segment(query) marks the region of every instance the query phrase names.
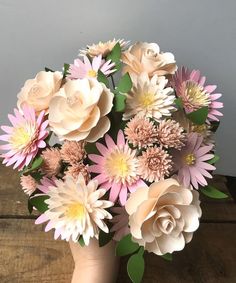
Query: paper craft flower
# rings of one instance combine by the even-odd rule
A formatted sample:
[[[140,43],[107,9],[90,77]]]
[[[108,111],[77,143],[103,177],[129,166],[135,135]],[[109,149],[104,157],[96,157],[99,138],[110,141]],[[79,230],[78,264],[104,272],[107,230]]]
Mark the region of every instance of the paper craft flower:
[[[223,103],[216,100],[222,96],[218,93],[213,93],[216,88],[216,85],[205,85],[206,77],[202,76],[201,75],[199,70],[195,70],[191,71],[184,67],[180,68],[172,78],[172,85],[176,91],[176,95],[181,98],[184,108],[187,113],[195,111],[200,108],[207,106],[209,109],[208,118],[213,121],[219,121],[218,116],[223,116],[223,114],[217,110],[223,107]]]
[[[149,182],[158,181],[164,179],[164,177],[168,177],[172,168],[172,160],[170,154],[161,147],[153,146],[155,147],[148,147],[146,151],[143,151],[141,156],[138,157],[138,171],[140,176],[145,180]]]
[[[168,81],[163,77],[157,77],[156,75],[150,79],[149,78],[147,73],[143,73],[138,76],[132,76],[133,83],[133,87],[131,91],[127,95],[125,112],[122,119],[127,120],[131,118],[136,115],[140,117],[147,117],[152,118],[158,121],[162,118],[165,117],[171,116],[171,112],[175,111],[174,103],[175,97],[173,94],[173,89],[169,87],[165,87]]]
[[[78,141],[85,140],[89,142],[94,142],[103,136],[110,128],[110,122],[106,115],[110,112],[113,105],[113,94],[104,84],[100,84],[97,80],[84,79],[78,80],[68,81],[52,99],[49,106],[49,123],[52,129],[61,140],[65,140]]]
[[[201,215],[201,212],[198,192],[186,188],[175,180],[170,178],[159,182],[152,183],[149,188],[145,187],[140,187],[133,193],[132,193],[125,206],[126,210],[129,215],[129,225],[133,241],[144,247],[148,252],[152,252],[158,255],[164,255],[164,254],[182,250],[186,243],[190,242],[194,231],[196,231],[199,225],[199,219]]]
[[[98,55],[93,58],[91,63],[87,56],[84,56],[84,61],[83,61],[78,58],[74,60],[74,64],[71,64],[69,70],[70,75],[68,75],[68,78],[73,79],[93,78],[97,78],[98,73],[99,69],[103,74],[107,76],[115,72],[115,69],[111,69],[113,68],[115,64],[111,62],[111,60],[106,61],[102,59],[102,55]]]
[[[39,181],[41,182],[37,185],[37,189],[38,189],[43,193],[47,194],[51,188],[55,187],[56,186],[56,182],[57,178],[53,176],[49,178],[45,176]]]
[[[112,50],[115,45],[119,42],[120,45],[122,49],[126,47],[128,44],[128,42],[123,40],[124,39],[120,39],[118,40],[114,39],[106,42],[102,42],[100,41],[99,43],[90,45],[87,45],[87,48],[85,49],[80,50],[82,56],[83,55],[89,55],[90,57],[94,57],[100,55],[101,53],[102,57],[106,57]]]
[[[150,121],[144,117],[140,117],[136,116],[130,120],[127,124],[125,129],[124,132],[129,143],[130,143],[135,147],[142,148],[142,147],[146,148],[148,146],[152,146],[157,140],[157,136],[156,127],[154,126],[154,122]]]
[[[85,147],[85,142],[82,141],[78,142],[72,141],[68,141],[66,140],[63,144],[60,151],[61,157],[66,163],[72,164],[76,164],[80,162],[85,156],[85,150],[84,145]]]
[[[0,150],[8,151],[0,156],[4,158],[3,163],[7,166],[14,165],[14,169],[22,170],[24,166],[28,166],[35,157],[40,149],[45,148],[46,144],[44,140],[48,135],[48,131],[46,129],[48,125],[48,120],[44,121],[45,119],[45,113],[43,110],[36,119],[35,109],[24,106],[22,110],[23,113],[21,113],[16,109],[14,110],[15,116],[10,114],[8,116],[12,126],[2,126],[1,128],[6,134],[0,136],[0,140],[8,143],[0,146]]]
[[[105,209],[113,206],[112,202],[101,199],[107,191],[104,189],[97,189],[98,185],[96,181],[92,179],[86,186],[83,176],[79,175],[78,179],[76,180],[71,177],[67,177],[64,182],[60,180],[55,181],[56,185],[50,189],[47,193],[49,197],[45,202],[49,208],[45,213],[38,217],[35,223],[38,224],[48,222],[45,228],[46,232],[52,229],[55,229],[55,239],[61,236],[61,238],[67,241],[72,240],[76,243],[81,235],[86,245],[89,245],[89,240],[94,237],[98,238],[99,230],[100,229],[106,233],[109,231],[107,226],[104,221],[106,219],[111,219],[112,217],[110,213]]]
[[[97,142],[96,146],[99,151],[102,155],[92,154],[88,155],[89,159],[97,164],[89,166],[89,172],[98,174],[95,178],[102,187],[110,191],[109,199],[115,203],[119,196],[120,205],[124,205],[127,199],[128,191],[131,192],[135,191],[138,186],[145,184],[140,178],[137,173],[138,165],[138,160],[135,155],[136,155],[136,151],[131,149],[125,141],[124,135],[122,131],[120,130],[117,137],[117,144],[115,144],[111,137],[107,133],[105,137],[106,145],[105,147],[103,144]]]
[[[176,62],[173,54],[168,52],[165,53],[161,52],[159,46],[155,43],[137,42],[122,54],[122,60],[125,65],[123,69],[123,73],[129,72],[130,74],[134,73],[138,75],[143,72],[147,72],[150,78],[155,75],[161,76],[170,74],[174,74],[177,69]]]
[[[23,175],[22,175],[20,179],[20,182],[22,189],[25,193],[25,194],[30,195],[36,190],[37,186],[37,184],[35,180],[32,176],[28,175],[27,176]]]
[[[57,175],[60,172],[61,168],[61,155],[59,149],[55,148],[47,148],[42,152],[41,156],[43,159],[43,163],[42,170],[45,174],[46,175],[50,177],[53,176]]]
[[[207,182],[205,178],[212,178],[212,175],[208,171],[216,170],[214,166],[206,162],[215,156],[210,152],[214,146],[213,144],[203,145],[203,137],[198,135],[197,133],[190,133],[188,137],[185,147],[182,148],[181,151],[175,150],[172,152],[173,158],[174,170],[178,170],[178,179],[183,185],[187,187],[192,184],[194,188],[198,189],[199,185],[206,186]]]
[[[38,113],[43,110],[47,111],[51,100],[55,93],[59,91],[61,85],[62,79],[62,74],[59,72],[48,72],[42,71],[37,74],[35,78],[27,80],[18,95],[18,100],[17,105],[20,110],[25,106],[29,106],[34,108],[37,114]]]

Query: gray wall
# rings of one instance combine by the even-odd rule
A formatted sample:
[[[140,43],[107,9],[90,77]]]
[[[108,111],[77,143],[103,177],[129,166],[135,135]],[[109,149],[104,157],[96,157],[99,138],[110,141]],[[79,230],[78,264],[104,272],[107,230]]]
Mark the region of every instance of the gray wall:
[[[224,117],[217,135],[217,148],[222,160],[218,164],[218,172],[229,175],[236,175],[236,156],[235,152],[236,136],[236,108],[236,87],[236,62],[235,58],[236,46],[236,0],[207,0],[203,1],[183,0],[147,0],[143,1],[125,0],[110,0],[84,1],[72,0],[68,1],[58,0],[0,0],[0,36],[1,40],[0,51],[0,120],[2,124],[7,122],[6,114],[11,112],[16,102],[16,95],[27,78],[31,78],[40,70],[47,66],[59,70],[64,62],[71,62],[77,54],[79,49],[87,44],[115,37],[129,39],[133,41],[139,41],[158,42],[163,51],[172,51],[175,55],[179,66],[184,64],[192,68],[198,68],[206,75],[210,84],[218,84],[218,90],[224,94],[223,100],[225,104]]]

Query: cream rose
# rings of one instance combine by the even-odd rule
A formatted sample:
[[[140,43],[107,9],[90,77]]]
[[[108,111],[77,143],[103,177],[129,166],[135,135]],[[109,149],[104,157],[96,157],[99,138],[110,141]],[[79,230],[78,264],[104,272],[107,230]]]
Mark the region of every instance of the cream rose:
[[[129,72],[130,74],[133,73],[139,74],[143,72],[147,72],[151,78],[153,76],[156,74],[159,76],[170,74],[174,74],[177,68],[175,59],[173,54],[168,52],[164,53],[160,52],[159,46],[155,43],[138,42],[130,47],[127,51],[123,52],[122,56],[122,60],[125,65],[123,69],[123,73]]]
[[[192,239],[193,232],[199,227],[199,219],[201,215],[199,196],[198,192],[184,187],[178,183],[175,179],[170,178],[159,182],[152,183],[149,188],[145,187],[141,187],[131,194],[125,206],[126,209],[129,215],[129,220],[130,230],[134,241],[145,248],[148,251],[160,255],[177,251],[182,250],[186,244]]]
[[[103,84],[94,79],[89,79],[84,79],[72,80],[67,81],[57,94],[52,99],[49,106],[49,124],[54,132],[59,136],[60,140],[67,140],[76,141],[85,140],[89,142],[94,142],[103,136],[110,128],[110,122],[106,115],[110,112],[113,105],[113,93]]]
[[[30,79],[26,81],[23,87],[18,95],[18,100],[17,105],[20,110],[25,104],[34,108],[37,113],[43,110],[48,110],[49,104],[51,100],[55,93],[59,91],[62,79],[62,74],[59,72],[52,72],[40,71],[34,79]]]

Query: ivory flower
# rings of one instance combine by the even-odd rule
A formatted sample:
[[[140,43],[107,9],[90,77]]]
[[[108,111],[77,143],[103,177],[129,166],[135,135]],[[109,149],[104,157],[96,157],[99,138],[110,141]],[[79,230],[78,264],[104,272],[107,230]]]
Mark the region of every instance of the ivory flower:
[[[151,184],[149,188],[145,187],[141,187],[131,194],[126,204],[125,208],[129,215],[129,221],[130,229],[133,241],[144,247],[148,252],[152,252],[158,255],[162,255],[164,254],[182,250],[184,248],[185,244],[191,241],[193,232],[198,229],[201,212],[198,192],[189,189],[182,186],[175,180],[170,178],[157,182]]]
[[[132,75],[133,86],[131,90],[127,95],[125,112],[123,116],[123,120],[127,120],[137,115],[140,117],[154,118],[157,121],[161,120],[164,117],[169,117],[175,109],[174,104],[175,97],[173,94],[173,89],[170,87],[166,87],[168,80],[163,77],[157,77],[156,75],[150,79],[147,73],[144,72],[138,76]]]
[[[86,78],[66,82],[64,86],[60,90],[52,99],[49,106],[49,124],[60,140],[80,141],[84,139],[89,142],[94,142],[103,136],[110,128],[110,121],[106,116],[111,110],[113,103],[113,95],[109,89],[104,85],[93,79],[87,79]]]
[[[122,55],[122,60],[125,65],[123,69],[123,73],[129,72],[130,74],[132,73],[139,74],[145,71],[151,77],[155,75],[161,76],[170,74],[174,74],[177,68],[175,59],[173,54],[168,52],[164,53],[160,52],[159,46],[155,43],[138,42],[132,46],[126,51]]]
[[[61,180],[55,180],[55,187],[50,187],[50,189],[47,193],[49,198],[44,202],[48,204],[48,210],[36,220],[36,224],[40,224],[49,221],[45,229],[46,232],[54,228],[55,230],[55,238],[61,237],[67,241],[71,239],[76,243],[81,235],[82,236],[86,245],[88,245],[90,238],[94,237],[98,238],[99,228],[106,233],[109,231],[107,226],[104,221],[106,219],[111,219],[112,217],[110,213],[105,210],[112,206],[112,202],[100,199],[106,193],[106,189],[97,189],[98,183],[92,180],[86,185],[83,175],[79,175],[78,179],[76,180],[71,177],[67,177],[64,182]]]
[[[40,71],[34,79],[30,79],[25,82],[24,86],[18,94],[18,100],[17,105],[20,110],[22,110],[23,106],[27,105],[32,107],[37,113],[43,110],[47,111],[51,100],[55,93],[59,91],[62,79],[62,74],[59,72],[50,72]]]

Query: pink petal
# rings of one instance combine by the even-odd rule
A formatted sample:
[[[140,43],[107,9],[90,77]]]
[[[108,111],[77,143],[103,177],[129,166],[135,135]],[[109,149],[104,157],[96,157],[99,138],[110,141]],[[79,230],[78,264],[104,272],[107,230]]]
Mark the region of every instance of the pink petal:
[[[209,93],[211,93],[218,87],[215,85],[207,85],[209,86],[205,86],[204,90],[205,90]]]
[[[37,143],[37,146],[40,148],[45,148],[46,146],[46,145],[45,141],[41,140]]]
[[[108,149],[114,148],[116,146],[113,140],[110,136],[111,135],[106,134],[105,137],[106,144]]]
[[[88,167],[88,171],[94,173],[103,173],[103,170],[101,166],[99,165],[92,165]]]
[[[104,157],[101,156],[96,154],[89,154],[88,157],[89,159],[98,164],[102,164],[104,161]]]
[[[115,183],[115,181],[112,185],[109,197],[109,200],[113,202],[114,203],[115,203],[117,199],[121,189],[121,183]]]
[[[121,205],[124,206],[127,200],[127,187],[123,185],[119,194],[119,200]]]
[[[102,144],[98,142],[97,141],[96,146],[100,153],[104,156],[108,153],[108,149]]]
[[[9,141],[10,137],[9,135],[0,135],[0,140],[3,141]]]
[[[5,132],[9,134],[11,134],[12,133],[14,128],[13,127],[5,126],[1,126],[1,129]]]
[[[41,224],[49,220],[47,216],[44,214],[41,215],[36,219],[35,224]]]
[[[8,118],[14,127],[18,127],[17,126],[19,122],[16,117],[11,114],[8,114]]]

